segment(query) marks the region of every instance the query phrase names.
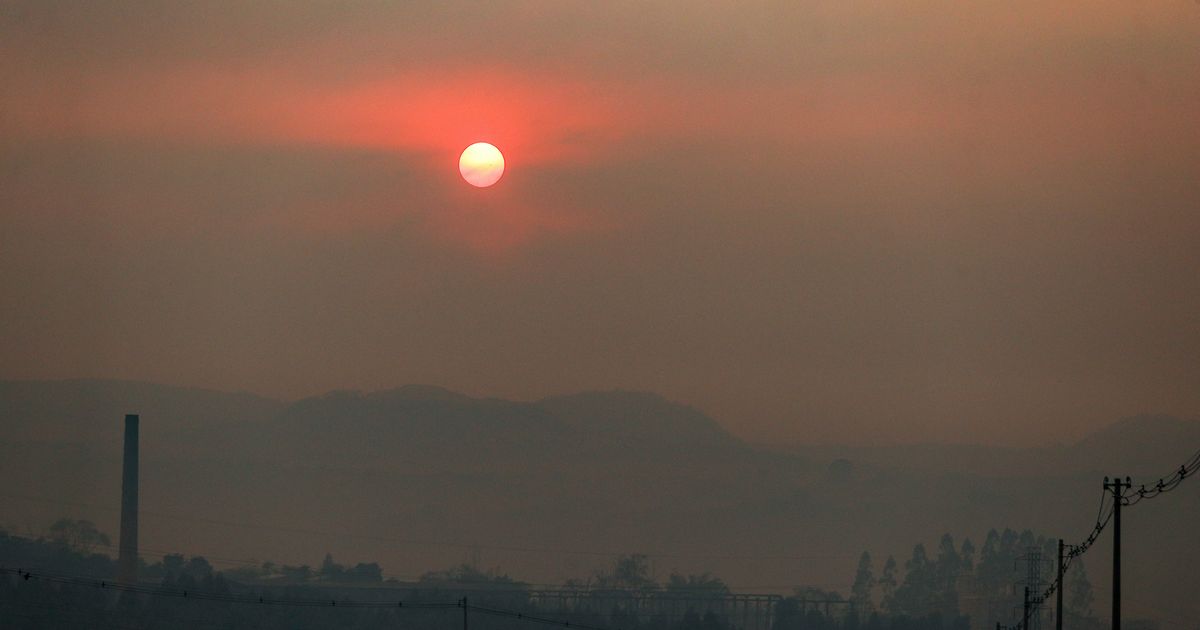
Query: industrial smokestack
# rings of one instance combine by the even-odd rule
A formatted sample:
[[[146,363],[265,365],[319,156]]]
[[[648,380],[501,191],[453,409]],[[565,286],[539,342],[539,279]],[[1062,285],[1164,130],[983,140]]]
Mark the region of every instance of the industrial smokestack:
[[[118,580],[123,583],[132,584],[137,582],[138,557],[137,552],[138,518],[138,468],[139,416],[135,414],[126,414],[125,421],[123,470],[119,552]]]

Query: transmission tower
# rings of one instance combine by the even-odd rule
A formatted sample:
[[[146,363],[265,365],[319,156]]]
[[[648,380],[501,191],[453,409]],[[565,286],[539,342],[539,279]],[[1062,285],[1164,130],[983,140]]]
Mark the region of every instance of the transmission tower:
[[[1042,595],[1047,585],[1043,579],[1043,567],[1045,560],[1040,547],[1030,546],[1021,558],[1026,563],[1026,573],[1024,582],[1026,599],[1024,607],[1027,624],[1021,630],[1042,630],[1043,611],[1041,607],[1043,600]]]

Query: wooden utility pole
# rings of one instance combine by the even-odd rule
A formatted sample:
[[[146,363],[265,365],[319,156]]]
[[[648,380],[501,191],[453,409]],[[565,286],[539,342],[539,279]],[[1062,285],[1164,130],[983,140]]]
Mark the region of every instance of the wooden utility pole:
[[[1123,481],[1119,478],[1114,478],[1111,482],[1105,477],[1104,489],[1112,491],[1114,500],[1113,513],[1113,567],[1112,590],[1112,611],[1111,630],[1120,630],[1120,587],[1121,571],[1120,544],[1121,540],[1120,523],[1120,516],[1124,490],[1131,487],[1131,481],[1128,476]]]
[[[1060,538],[1058,542],[1057,567],[1056,609],[1056,617],[1055,630],[1063,630],[1063,602],[1064,580],[1064,541]]]

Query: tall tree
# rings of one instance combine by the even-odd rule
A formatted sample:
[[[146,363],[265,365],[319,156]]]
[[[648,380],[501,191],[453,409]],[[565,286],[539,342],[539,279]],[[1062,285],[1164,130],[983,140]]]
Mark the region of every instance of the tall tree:
[[[883,568],[881,576],[878,582],[881,592],[881,604],[884,609],[893,614],[896,608],[895,593],[897,586],[897,563],[893,556],[889,555]]]
[[[337,581],[341,579],[345,569],[342,565],[335,563],[331,553],[327,553],[324,558],[319,573],[322,579],[332,581]]]
[[[680,593],[692,597],[717,597],[728,594],[730,591],[727,585],[720,579],[706,572],[701,575],[673,573],[669,576],[666,586],[666,591]]]
[[[961,556],[957,550],[953,538],[949,533],[945,533],[939,543],[938,557],[933,571],[934,575],[931,586],[933,590],[931,597],[937,609],[947,618],[952,618],[958,614],[958,598],[956,585],[958,577],[964,570]]]
[[[1065,611],[1070,615],[1081,618],[1088,618],[1092,616],[1092,606],[1094,599],[1091,585],[1083,565],[1082,558],[1078,557],[1072,560],[1071,565],[1065,578]]]
[[[935,580],[934,567],[930,562],[927,553],[923,544],[919,543],[914,546],[911,559],[905,562],[905,573],[904,580],[896,590],[894,597],[896,612],[913,617],[923,617],[930,611],[933,598]]]
[[[870,552],[864,551],[860,557],[853,585],[851,591],[851,602],[860,619],[865,619],[874,611],[874,605],[872,594],[874,579]]]
[[[611,574],[601,573],[596,574],[596,583],[603,588],[635,591],[640,590],[653,590],[657,588],[657,584],[651,575],[651,569],[648,557],[643,554],[634,554],[619,557],[615,562]]]
[[[965,572],[972,572],[974,569],[974,560],[975,548],[970,538],[964,538],[961,547],[960,555],[962,560],[962,567]]]
[[[100,546],[106,547],[110,545],[110,537],[98,530],[93,522],[86,520],[77,520],[66,518],[60,518],[49,527],[49,539],[62,544],[68,548],[84,554],[90,554],[94,547]]]

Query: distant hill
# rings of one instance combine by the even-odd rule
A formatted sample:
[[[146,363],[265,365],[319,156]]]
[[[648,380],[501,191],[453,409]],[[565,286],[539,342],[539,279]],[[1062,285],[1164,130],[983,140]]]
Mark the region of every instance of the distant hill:
[[[270,421],[254,426],[242,426],[234,433],[246,442],[254,456],[284,463],[307,462],[312,465],[384,469],[410,472],[457,471],[486,471],[496,467],[509,468],[543,461],[568,445],[582,440],[574,430],[535,404],[489,399],[476,399],[432,387],[414,386],[370,393],[336,392],[294,402]]]
[[[1200,422],[1146,415],[1121,421],[1072,445],[1029,448],[924,445],[899,447],[757,446],[744,443],[697,409],[644,392],[590,392],[531,401],[474,398],[432,386],[408,386],[377,392],[336,392],[287,403],[250,395],[116,381],[0,382],[0,524],[19,533],[45,526],[58,516],[86,517],[115,535],[120,477],[120,424],[126,412],[142,413],[142,540],[146,548],[232,559],[263,558],[292,563],[317,563],[326,551],[345,561],[379,561],[392,576],[408,577],[461,562],[477,549],[486,565],[535,582],[585,576],[616,552],[651,552],[657,570],[711,571],[743,590],[786,592],[799,583],[846,590],[860,551],[903,559],[917,540],[933,544],[943,531],[979,540],[992,527],[1030,528],[1070,538],[1091,528],[1103,474],[1163,474],[1200,446]],[[1200,546],[1185,525],[1200,519],[1200,494],[1190,488],[1143,506],[1124,525],[1137,542],[1127,570],[1157,592],[1147,603],[1193,602],[1183,567],[1200,562]],[[1103,562],[1088,560],[1098,593],[1104,593]]]
[[[235,450],[256,461],[401,471],[428,474],[434,472],[524,473],[552,469],[555,474],[588,473],[617,461],[632,461],[640,467],[694,467],[699,462],[748,456],[751,450],[702,413],[651,394],[623,392],[594,392],[527,402],[472,398],[431,386],[410,386],[369,393],[342,391],[296,401],[264,421],[220,426]]]
[[[1107,474],[1158,475],[1167,473],[1173,464],[1181,462],[1200,449],[1200,419],[1148,414],[1121,419],[1086,436],[1074,444],[1033,447],[1016,447],[961,444],[923,444],[879,446],[823,445],[764,445],[759,447],[776,452],[796,454],[820,463],[836,458],[844,458],[870,465],[926,473],[970,474],[993,477],[1021,477],[1091,473]]]
[[[1173,465],[1178,464],[1200,449],[1200,418],[1181,418],[1159,414],[1125,418],[1089,435],[1067,449],[1067,459],[1078,470],[1102,471],[1108,474],[1160,475],[1168,473]]]
[[[543,399],[537,405],[561,420],[565,424],[586,433],[595,438],[619,442],[626,446],[637,444],[679,450],[700,448],[707,449],[741,448],[742,444],[714,420],[694,408],[669,401],[655,394],[640,392],[612,391],[608,392],[589,392]]]

